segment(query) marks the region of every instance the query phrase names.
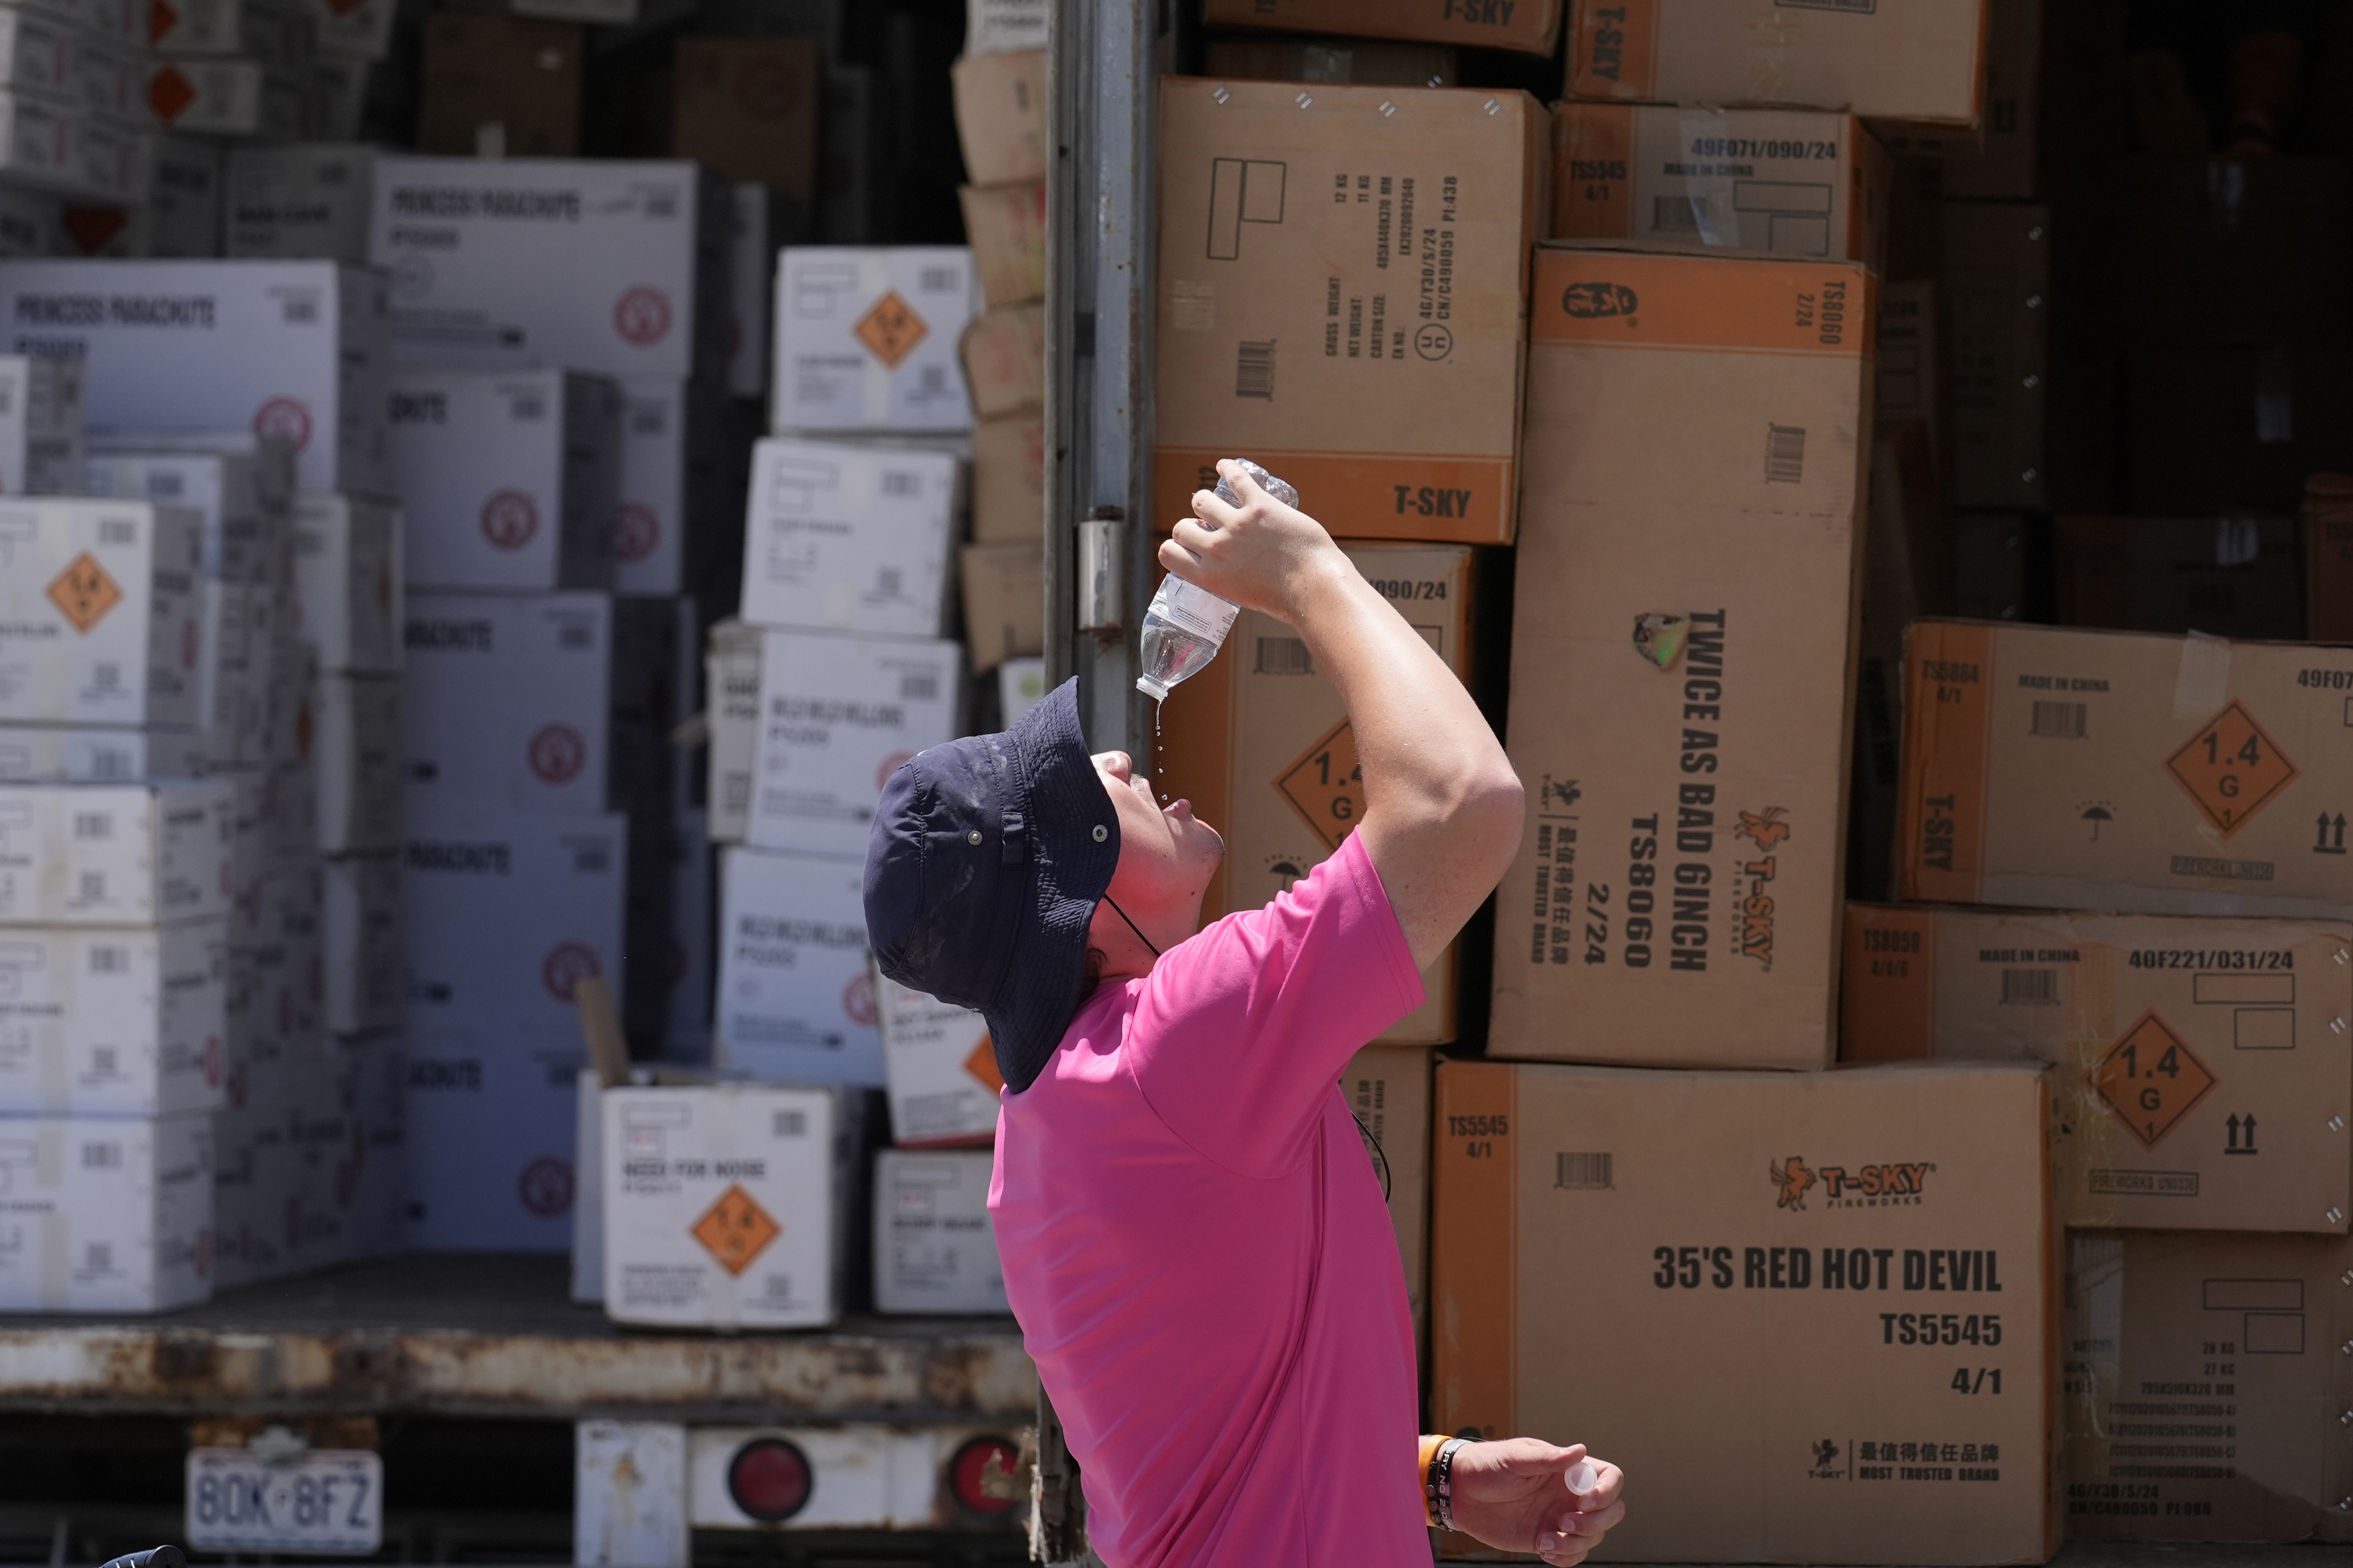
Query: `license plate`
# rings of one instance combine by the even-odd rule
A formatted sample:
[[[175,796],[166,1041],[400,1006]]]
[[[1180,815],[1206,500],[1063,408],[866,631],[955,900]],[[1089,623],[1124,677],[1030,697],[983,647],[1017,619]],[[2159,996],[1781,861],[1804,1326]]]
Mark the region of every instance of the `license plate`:
[[[379,1455],[365,1450],[312,1450],[281,1460],[267,1460],[244,1448],[195,1448],[189,1451],[186,1466],[185,1531],[189,1546],[202,1551],[290,1553],[374,1553],[381,1546],[383,1469]]]

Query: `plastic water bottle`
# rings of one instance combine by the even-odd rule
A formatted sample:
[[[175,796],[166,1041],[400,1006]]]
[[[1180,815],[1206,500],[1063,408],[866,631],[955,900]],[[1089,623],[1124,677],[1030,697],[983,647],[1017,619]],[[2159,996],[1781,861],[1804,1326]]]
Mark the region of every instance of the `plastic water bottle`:
[[[1135,682],[1137,689],[1157,703],[1164,700],[1170,689],[1206,668],[1217,655],[1238,614],[1238,607],[1209,591],[1171,574],[1164,579],[1147,610],[1141,632],[1141,671]],[[1290,485],[1248,459],[1234,459],[1273,498],[1288,507],[1298,505],[1297,491]],[[1240,499],[1221,476],[1214,492],[1230,505],[1240,505]]]

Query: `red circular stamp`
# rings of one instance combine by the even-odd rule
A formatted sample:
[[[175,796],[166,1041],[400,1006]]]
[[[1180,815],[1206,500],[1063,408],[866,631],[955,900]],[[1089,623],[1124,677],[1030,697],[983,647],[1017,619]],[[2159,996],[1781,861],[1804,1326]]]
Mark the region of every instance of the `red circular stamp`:
[[[617,556],[624,563],[634,563],[649,558],[659,545],[662,534],[660,521],[653,510],[638,503],[623,503],[619,510],[616,544]]]
[[[855,1024],[862,1027],[871,1027],[877,1021],[877,1009],[871,976],[861,973],[846,986],[842,994],[841,1001],[845,1015]]]
[[[876,784],[878,790],[885,787],[895,772],[916,754],[912,752],[902,751],[888,754],[877,769]]]
[[[511,489],[495,491],[483,504],[479,521],[485,538],[497,549],[511,551],[521,549],[537,534],[540,520],[536,503],[528,493]]]
[[[533,735],[527,749],[527,762],[533,774],[546,784],[561,785],[578,776],[587,759],[587,743],[579,731],[567,724],[556,723],[544,726]]]
[[[672,308],[667,296],[658,289],[639,285],[625,291],[617,301],[613,311],[615,328],[626,342],[641,346],[652,344],[665,337],[672,323]]]
[[[570,1211],[575,1198],[575,1173],[571,1163],[556,1156],[540,1156],[524,1166],[518,1178],[517,1194],[526,1211],[538,1217],[552,1218]]]
[[[306,449],[313,432],[312,417],[306,405],[293,397],[279,396],[267,400],[259,407],[253,420],[253,429],[258,435],[280,437],[290,440],[298,450]]]
[[[548,953],[542,965],[542,980],[546,990],[555,1000],[570,1005],[574,1000],[575,986],[579,979],[601,974],[601,967],[595,951],[585,943],[568,942],[560,943]]]

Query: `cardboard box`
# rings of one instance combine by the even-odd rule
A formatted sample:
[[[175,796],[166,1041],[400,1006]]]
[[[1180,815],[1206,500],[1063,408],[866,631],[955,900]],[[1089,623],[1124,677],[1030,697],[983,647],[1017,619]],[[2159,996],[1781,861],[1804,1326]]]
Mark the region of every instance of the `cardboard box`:
[[[615,1321],[651,1325],[780,1329],[828,1326],[840,1312],[839,1272],[846,1237],[847,1120],[836,1093],[828,1089],[731,1086],[610,1089],[604,1095],[605,1302]]]
[[[2072,1236],[2063,1395],[2065,1415],[2064,1505],[2071,1541],[2345,1542],[2353,1539],[2343,1500],[2353,1465],[2353,1440],[2341,1414],[2353,1401],[2353,1364],[2340,1351],[2353,1331],[2346,1279],[2353,1271],[2353,1244],[2341,1237],[2133,1234]]]
[[[0,943],[0,1114],[143,1116],[213,1110],[222,1102],[228,961],[224,921],[214,919],[164,927],[17,929]]]
[[[411,584],[438,589],[540,590],[610,588],[613,582],[622,455],[623,396],[618,384],[607,377],[554,370],[487,372],[403,365],[393,371],[387,409],[393,479],[407,517],[406,572]]]
[[[571,158],[578,155],[584,70],[582,29],[575,24],[502,16],[441,12],[427,16],[423,36],[422,82],[416,143],[427,154],[505,158]]]
[[[1048,690],[1043,658],[1018,658],[1006,661],[997,670],[1001,725],[1009,728],[1046,696]]]
[[[1043,50],[1047,43],[1050,0],[970,0],[966,7],[967,23],[964,53],[968,57],[1026,50]]]
[[[1042,181],[1048,174],[1047,52],[1042,47],[1029,50],[967,56],[954,62],[950,71],[955,120],[966,175],[975,186],[997,186]]]
[[[390,489],[383,420],[388,341],[385,279],[377,274],[325,262],[274,261],[15,262],[0,265],[0,315],[12,324],[11,352],[85,361],[88,417],[92,428],[244,430],[290,437],[298,450],[297,473],[302,489],[385,493]]]
[[[202,1113],[130,1121],[61,1117],[0,1121],[0,1166],[8,1177],[0,1205],[17,1244],[0,1252],[0,1310],[155,1313],[206,1300],[211,1292],[212,1133],[211,1117]]]
[[[2312,473],[2353,469],[2353,350],[2304,342],[2265,346],[2166,345],[2137,347],[2124,359],[2119,510],[2147,515],[2233,511],[2286,512],[2295,509]]]
[[[292,141],[304,133],[305,126],[303,85],[295,74],[254,58],[157,58],[148,68],[142,93],[158,126],[188,135],[253,136]]]
[[[2118,336],[2134,342],[2245,343],[2342,338],[2353,322],[2344,279],[2353,269],[2353,178],[2340,161],[2305,158],[2171,159],[2142,156],[2126,160],[2122,171]]]
[[[401,847],[405,766],[403,681],[395,678],[343,674],[322,676],[317,689],[315,754],[319,774],[317,842],[322,854],[396,853]],[[363,1026],[353,1025],[343,1032],[359,1032]]]
[[[961,552],[961,576],[966,640],[975,673],[985,673],[1011,658],[1042,654],[1045,644],[1046,564],[1043,540],[1038,542],[965,545]]]
[[[2317,474],[2307,479],[2303,518],[2308,637],[2316,642],[2353,644],[2353,480],[2337,474]]]
[[[1852,905],[1847,909],[1841,1057],[1852,1061],[2028,1058],[2057,1064],[2055,1151],[2060,1219],[2068,1226],[2344,1232],[2353,1207],[2353,1163],[2345,1126],[2353,1117],[2353,1058],[2339,1021],[2353,1019],[2353,931],[2344,924]]]
[[[206,573],[261,582],[276,581],[287,567],[283,552],[291,541],[269,531],[265,522],[290,516],[297,500],[298,447],[290,437],[242,424],[220,427],[93,428],[85,436],[88,454],[159,458],[177,455],[228,458],[237,461],[220,476],[224,520],[249,506],[266,520],[252,553],[225,553],[217,574],[208,560]],[[181,473],[179,491],[150,497],[204,508],[213,485],[199,469],[179,470],[161,462],[147,472],[164,474]],[[173,479],[150,479],[150,489],[173,492]]]
[[[377,162],[371,256],[395,277],[394,325],[396,352],[413,363],[502,370],[550,365],[611,376],[715,377],[726,361],[725,273],[732,197],[718,178],[682,162],[384,157]]]
[[[1338,689],[1314,668],[1307,646],[1293,628],[1260,612],[1244,612],[1228,637],[1229,656],[1176,689],[1164,705],[1154,770],[1162,794],[1191,800],[1197,816],[1223,833],[1228,849],[1203,898],[1203,920],[1266,905],[1340,847],[1366,806],[1353,731]],[[1461,679],[1471,677],[1472,557],[1467,546],[1349,542],[1343,547],[1359,573],[1394,604]],[[1457,959],[1451,945],[1424,973],[1425,1004],[1381,1037],[1391,1043],[1436,1044],[1455,1039]]]
[[[782,246],[784,224],[769,187],[754,183],[739,183],[733,185],[729,272],[730,282],[728,349],[724,381],[729,393],[737,397],[763,397],[768,391],[768,358],[771,342],[769,307],[774,291],[776,258]]]
[[[204,732],[193,730],[146,729],[141,730],[0,725],[0,780],[21,782],[124,783],[166,777],[191,777],[206,771],[207,753]]]
[[[1206,0],[1203,20],[1209,26],[1262,27],[1293,32],[1337,32],[1513,50],[1543,56],[1554,53],[1566,7],[1563,0],[1516,0],[1513,5],[1485,0]]]
[[[728,509],[725,470],[740,461],[742,450],[729,437],[725,393],[712,386],[670,378],[633,378],[620,384],[624,403],[621,424],[618,521],[615,537],[615,589],[621,594],[670,595],[689,591],[711,578]]]
[[[1759,254],[1854,260],[1879,270],[1884,261],[1892,164],[1885,151],[1852,115],[1793,111],[1564,101],[1553,109],[1552,238],[1639,241],[1642,247],[1719,254]]]
[[[972,433],[972,537],[976,543],[1024,542],[1042,537],[1046,510],[1043,416],[1018,416],[976,423]]]
[[[773,438],[755,445],[744,542],[742,616],[753,624],[919,637],[937,637],[947,629],[950,560],[963,489],[963,464],[950,452],[917,447]]]
[[[204,644],[198,573],[201,561],[200,517],[191,510],[133,500],[0,500],[0,537],[7,540],[8,570],[0,574],[0,717],[10,721],[146,726],[198,724],[202,715]]]
[[[963,186],[958,193],[967,239],[973,250],[975,270],[987,303],[993,308],[1044,300],[1046,289],[1046,185],[1042,180],[1018,185],[985,188]]]
[[[560,1252],[569,1248],[581,1173],[576,1166],[574,1131],[575,1084],[585,1052],[576,1026],[567,1017],[563,1026],[527,1029],[487,1026],[474,1020],[411,1025],[407,1032],[406,1137],[416,1154],[408,1163],[408,1241],[418,1249]]]
[[[2353,857],[2337,847],[2338,784],[2353,763],[2353,649],[1923,620],[1910,631],[1899,860],[1903,898],[2148,913],[2334,917],[2353,899]]]
[[[65,243],[60,219],[60,199],[55,195],[23,190],[0,191],[0,258],[46,258],[57,254]]]
[[[310,12],[316,37],[316,47],[321,55],[339,61],[384,59],[390,51],[396,5],[392,0],[308,0],[303,8]]]
[[[325,863],[323,890],[324,1024],[332,1034],[345,1036],[395,1029],[401,1024],[405,999],[400,864],[396,854],[332,858]]]
[[[773,629],[765,634],[761,663],[757,747],[746,841],[756,847],[862,858],[876,802],[892,772],[920,751],[953,738],[959,712],[961,649],[955,642],[850,637]]]
[[[1566,92],[1574,98],[1722,104],[1770,103],[1841,110],[1864,116],[1968,126],[1978,124],[1983,105],[1986,0],[1876,0],[1867,7],[1809,4],[1780,6],[1760,25],[1746,0],[1573,0]]]
[[[411,1019],[423,1031],[445,1030],[452,1025],[528,1035],[535,1031],[578,1042],[573,984],[583,974],[605,975],[621,1002],[627,995],[621,958],[628,824],[621,816],[476,813],[450,821],[412,814],[404,858],[403,898]]]
[[[1296,486],[1307,509],[1345,536],[1510,543],[1531,238],[1543,232],[1550,180],[1542,110],[1521,92],[1332,87],[1303,96],[1286,84],[1163,81],[1155,520],[1161,527],[1184,515],[1219,458],[1250,455]]]
[[[313,142],[282,146],[231,149],[226,163],[226,248],[230,257],[317,258],[364,265],[369,261],[369,230],[376,148],[364,143]]]
[[[0,791],[0,923],[71,925],[142,925],[220,917],[227,913],[234,791],[225,779],[171,779],[134,784],[7,784]]]
[[[10,355],[0,357],[0,494],[94,494],[84,488],[84,376],[78,363]]]
[[[712,997],[715,980],[716,861],[703,811],[681,808],[673,820],[670,842],[669,980],[664,1040],[691,1059],[708,1059],[712,1035]]]
[[[1975,200],[2034,200],[2042,197],[2042,106],[2045,94],[2043,52],[2044,0],[1987,0],[1983,113],[1974,136],[1955,136],[1941,156],[1941,182],[1947,197]]]
[[[982,305],[969,249],[962,247],[788,247],[782,251],[776,277],[776,349],[771,426],[775,432],[955,431],[968,428],[974,416],[957,365],[958,337]]]
[[[1408,1296],[1419,1338],[1425,1330],[1429,1273],[1429,1235],[1433,1052],[1423,1047],[1371,1046],[1356,1053],[1340,1080],[1341,1092],[1358,1125],[1383,1184],[1398,1245]]]
[[[808,38],[686,37],[678,40],[673,67],[670,152],[714,169],[732,181],[758,182],[806,205],[816,196],[821,43]]]
[[[130,190],[134,197],[143,189],[145,207],[132,206],[125,214],[124,249],[106,253],[164,258],[212,258],[223,255],[225,171],[222,145],[200,138],[151,133],[137,137],[132,145],[134,163]],[[138,97],[144,84],[136,56],[122,57],[122,69],[109,72],[109,82],[121,81],[133,100],[129,112],[101,108],[100,124],[111,115],[127,119],[142,115]]]
[[[886,1079],[865,942],[862,858],[768,851],[734,846],[723,855],[715,1060],[729,1072],[765,1081],[882,1086]]]
[[[97,201],[129,202],[140,196],[134,133],[105,124],[85,111],[11,91],[0,91],[0,169],[12,182]]]
[[[74,99],[79,94],[75,55],[81,40],[63,20],[13,8],[0,17],[0,88]]]
[[[373,498],[305,492],[298,498],[293,519],[295,594],[293,636],[313,650],[322,671],[393,675],[400,672],[406,614],[404,559],[405,520],[402,508]]]
[[[1214,37],[1206,41],[1204,76],[1255,80],[1430,87],[1461,86],[1456,48],[1451,45],[1376,41],[1352,37],[1299,38],[1243,36]]]
[[[1612,1531],[1608,1552],[1619,1562],[2041,1563],[2058,1546],[2052,1486],[2057,1257],[2043,1146],[2048,1100],[2040,1068],[2022,1064],[1917,1065],[1804,1074],[1640,1072],[1593,1068],[1450,1062],[1439,1067],[1432,1254],[1433,1419],[1439,1431],[1582,1443],[1646,1482],[1649,1503]],[[1704,1405],[1714,1424],[1704,1465],[1692,1464],[1692,1410]]]
[[[998,419],[1044,406],[1045,312],[1039,304],[990,310],[975,318],[966,327],[958,344],[958,355],[975,416],[979,421]]]
[[[198,584],[201,620],[200,645],[205,651],[199,665],[199,714],[210,768],[226,768],[257,760],[266,728],[268,662],[272,645],[255,636],[260,602],[268,591],[251,585],[204,579]]]
[[[151,10],[147,30],[148,46],[159,53],[174,56],[247,56],[277,63],[305,63],[311,52],[313,33],[309,17],[297,8],[279,5],[267,0],[187,0],[159,12]]]
[[[242,584],[276,586],[274,569],[283,564],[286,495],[269,490],[259,454],[155,449],[138,450],[116,437],[100,439],[86,458],[85,494],[149,500],[197,512],[201,531],[199,573],[205,578]]]
[[[987,1205],[995,1157],[989,1151],[919,1152],[887,1150],[876,1154],[873,1213],[874,1300],[881,1314],[1008,1314],[1010,1310]]]
[[[613,758],[610,737],[615,658],[612,599],[599,594],[453,594],[417,592],[409,596],[406,639],[406,747],[412,805],[419,811],[490,807],[501,811],[595,813],[606,808]]]
[[[1529,805],[1523,849],[1500,890],[1491,1050],[1498,1056],[1672,1066],[1818,1068],[1831,1060],[1862,547],[1861,502],[1870,446],[1872,278],[1858,265],[1539,249],[1508,735]],[[1769,698],[1753,686],[1760,669],[1772,670]]]
[[[2055,521],[2061,619],[2073,626],[2264,639],[2295,638],[2304,633],[2304,595],[2295,518],[2226,514],[2219,517],[2062,517]]]
[[[717,623],[710,632],[704,663],[709,731],[705,797],[713,844],[741,843],[748,834],[762,721],[760,689],[765,635],[760,628],[732,619]]]
[[[884,1067],[892,1142],[902,1147],[935,1147],[993,1142],[1003,1081],[997,1072],[987,1023],[978,1013],[945,1003],[900,984],[875,972],[870,981]]]

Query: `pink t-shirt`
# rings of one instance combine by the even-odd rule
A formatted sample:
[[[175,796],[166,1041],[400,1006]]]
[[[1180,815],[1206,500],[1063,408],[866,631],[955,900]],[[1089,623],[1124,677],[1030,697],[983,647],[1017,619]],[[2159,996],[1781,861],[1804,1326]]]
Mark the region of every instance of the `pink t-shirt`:
[[[1146,978],[1102,984],[1081,1007],[1056,1054],[1029,1090],[1002,1097],[990,1205],[1010,1303],[1082,1471],[1091,1542],[1110,1568],[1273,1563],[1357,1568],[1430,1563],[1417,1473],[1418,1384],[1412,1331],[1396,1238],[1377,1176],[1336,1082],[1354,1051],[1421,1003],[1422,985],[1377,871],[1355,837],[1266,909],[1229,915],[1162,956]]]

